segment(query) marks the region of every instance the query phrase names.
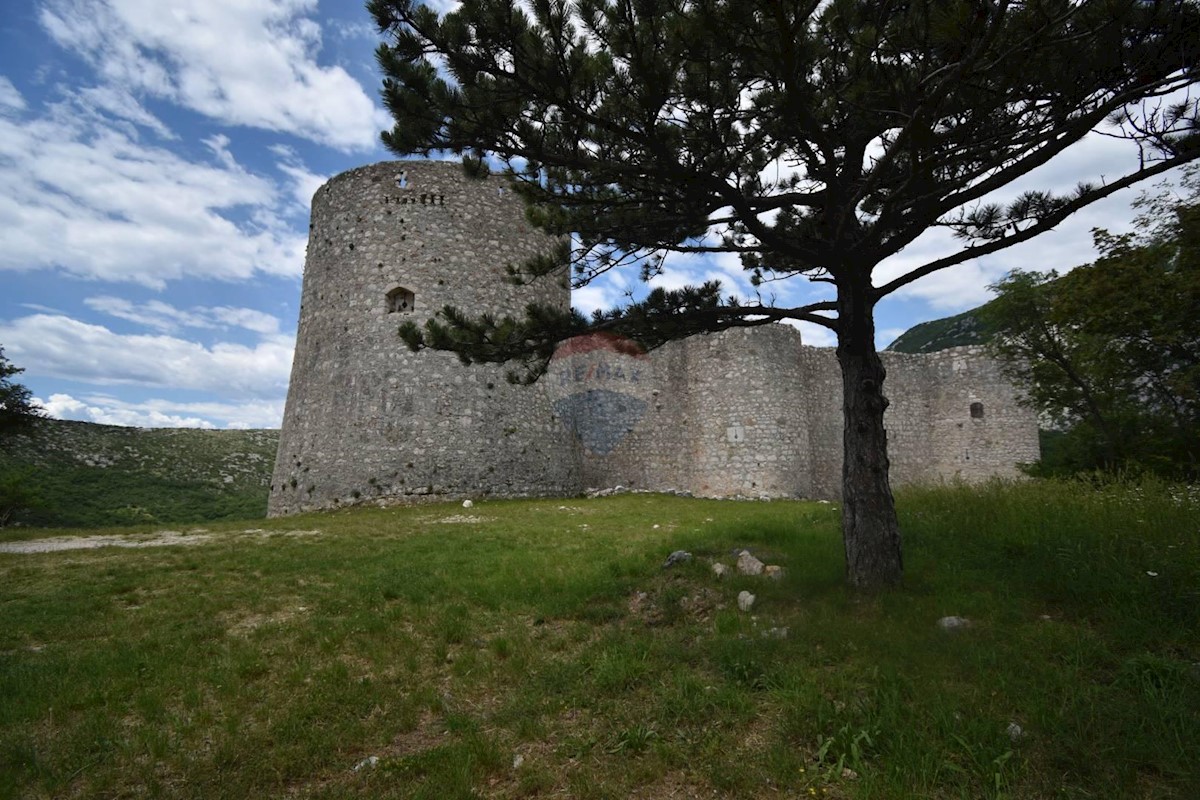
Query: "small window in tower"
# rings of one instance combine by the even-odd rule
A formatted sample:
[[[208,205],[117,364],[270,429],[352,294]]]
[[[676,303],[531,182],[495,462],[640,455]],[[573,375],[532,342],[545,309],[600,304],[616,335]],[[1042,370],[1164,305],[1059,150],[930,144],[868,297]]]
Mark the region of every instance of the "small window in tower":
[[[408,182],[407,175],[406,171],[402,171],[396,175],[395,181],[398,188],[408,188]]]
[[[973,419],[984,419],[984,405],[980,402],[974,402],[970,404],[970,417]]]
[[[414,293],[402,287],[395,287],[386,294],[386,313],[411,313],[414,309],[415,301],[415,297]]]

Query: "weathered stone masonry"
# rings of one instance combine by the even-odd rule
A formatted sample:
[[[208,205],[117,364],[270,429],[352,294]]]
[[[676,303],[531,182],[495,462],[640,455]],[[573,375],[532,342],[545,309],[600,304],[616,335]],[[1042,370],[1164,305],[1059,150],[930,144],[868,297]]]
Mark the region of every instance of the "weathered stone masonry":
[[[803,346],[798,330],[779,325],[691,337],[642,355],[601,340],[560,351],[546,376],[530,388],[508,384],[502,366],[463,366],[453,355],[428,351],[411,354],[395,334],[401,320],[422,323],[447,303],[471,313],[520,314],[530,301],[568,306],[569,292],[562,277],[551,276],[521,288],[506,280],[506,268],[550,247],[551,240],[525,223],[521,203],[498,178],[468,179],[456,163],[390,162],[352,170],[330,180],[314,197],[295,358],[269,506],[272,516],[354,502],[431,497],[568,495],[599,486],[684,490],[700,495],[836,498],[840,489],[841,382],[833,350]],[[1016,403],[1013,388],[977,348],[959,348],[931,355],[884,354],[891,405],[887,413],[893,483],[1014,475],[1016,464],[1038,458],[1036,419]]]

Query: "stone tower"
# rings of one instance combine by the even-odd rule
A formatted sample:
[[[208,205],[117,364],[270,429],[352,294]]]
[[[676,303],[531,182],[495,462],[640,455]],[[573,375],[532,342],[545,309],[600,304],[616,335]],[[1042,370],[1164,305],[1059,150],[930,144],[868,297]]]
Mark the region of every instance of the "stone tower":
[[[396,333],[402,321],[424,322],[447,304],[471,313],[520,314],[531,301],[567,308],[570,295],[563,276],[543,278],[526,287],[506,281],[506,269],[550,248],[554,242],[525,222],[522,203],[500,178],[470,179],[456,162],[386,162],[343,172],[321,187],[314,195],[295,355],[269,504],[271,516],[374,499],[500,495],[507,496],[569,494],[579,489],[579,460],[568,431],[555,420],[544,390],[509,385],[503,368],[486,365],[464,368],[453,354],[429,351],[410,353]]]

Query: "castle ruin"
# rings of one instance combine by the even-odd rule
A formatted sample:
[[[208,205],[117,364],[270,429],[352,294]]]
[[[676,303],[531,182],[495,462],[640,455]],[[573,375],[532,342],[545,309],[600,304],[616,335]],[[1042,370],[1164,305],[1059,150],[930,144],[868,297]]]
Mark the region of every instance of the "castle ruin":
[[[591,487],[686,491],[699,496],[837,498],[840,490],[842,447],[841,378],[833,349],[804,346],[796,328],[774,325],[694,336],[646,353],[606,335],[583,336],[561,346],[545,376],[531,386],[511,385],[502,365],[462,365],[453,353],[408,350],[396,333],[402,320],[421,324],[448,303],[470,314],[520,315],[531,301],[567,309],[571,297],[563,278],[550,276],[519,287],[508,281],[506,269],[548,249],[553,240],[526,223],[521,202],[499,177],[469,178],[458,164],[443,162],[385,162],[348,171],[329,180],[314,196],[295,356],[269,503],[270,516],[359,502],[474,497],[569,496]],[[1016,464],[1038,459],[1037,418],[1017,403],[1014,388],[979,348],[957,348],[928,355],[883,354],[890,406],[886,414],[892,485],[943,480],[977,481],[1017,474]]]

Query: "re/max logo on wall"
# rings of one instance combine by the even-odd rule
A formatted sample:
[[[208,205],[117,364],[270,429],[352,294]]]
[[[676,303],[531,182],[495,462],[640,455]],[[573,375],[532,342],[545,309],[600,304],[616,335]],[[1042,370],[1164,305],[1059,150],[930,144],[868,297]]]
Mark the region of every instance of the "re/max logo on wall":
[[[561,344],[551,360],[549,389],[555,414],[562,424],[576,436],[586,451],[595,455],[606,456],[614,452],[625,438],[638,426],[648,406],[645,396],[649,390],[643,379],[648,355],[636,342],[614,334],[598,333],[576,337]]]
[[[590,363],[581,363],[556,369],[556,374],[559,386],[565,386],[571,383],[604,382],[623,382],[638,383],[641,378],[641,367],[631,367],[627,369],[620,363],[613,365],[604,360]]]

